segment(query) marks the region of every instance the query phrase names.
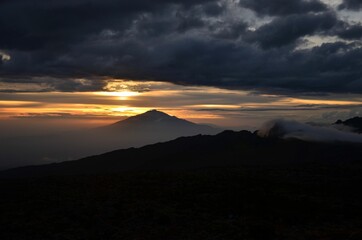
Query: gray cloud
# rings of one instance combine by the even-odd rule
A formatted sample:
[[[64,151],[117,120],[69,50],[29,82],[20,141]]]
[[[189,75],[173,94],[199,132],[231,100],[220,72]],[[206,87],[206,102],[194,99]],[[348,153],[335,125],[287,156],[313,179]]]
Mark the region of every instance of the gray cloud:
[[[343,0],[343,3],[338,6],[340,7],[338,7],[340,10],[345,9],[356,11],[360,10],[362,7],[362,1],[360,0]]]
[[[349,40],[360,39],[362,38],[362,25],[354,25],[350,26],[349,24],[343,24],[343,27],[340,28],[335,30],[335,34],[340,37],[340,38]]]
[[[272,0],[274,1],[266,0],[241,0],[240,5],[246,8],[249,8],[256,12],[257,14],[262,16],[266,15],[275,16],[284,16],[294,14],[303,14],[313,12],[322,12],[327,10],[328,8],[326,5],[318,0]]]
[[[330,127],[324,127],[312,126],[307,124],[301,123],[295,121],[281,120],[274,120],[264,124],[258,132],[258,135],[265,137],[271,136],[274,137],[278,137],[286,139],[298,139],[307,141],[324,142],[349,142],[362,143],[362,135],[348,132],[344,132]]]
[[[332,28],[337,22],[336,16],[332,13],[327,13],[323,14],[314,14],[292,15],[286,17],[280,18],[275,19],[270,23],[264,25],[258,29],[254,32],[250,33],[246,38],[248,41],[257,42],[261,47],[265,48],[280,47],[293,43],[301,37],[314,34],[319,31],[325,31]]]

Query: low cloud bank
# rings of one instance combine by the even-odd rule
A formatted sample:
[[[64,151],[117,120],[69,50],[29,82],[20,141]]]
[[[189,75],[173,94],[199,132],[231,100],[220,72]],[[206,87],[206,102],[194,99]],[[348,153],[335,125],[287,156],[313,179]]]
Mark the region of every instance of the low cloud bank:
[[[354,133],[340,131],[332,127],[325,127],[313,126],[295,121],[279,119],[275,120],[267,122],[258,130],[258,135],[262,137],[276,137],[286,139],[298,139],[307,141],[328,142],[349,142],[362,143],[362,135]]]

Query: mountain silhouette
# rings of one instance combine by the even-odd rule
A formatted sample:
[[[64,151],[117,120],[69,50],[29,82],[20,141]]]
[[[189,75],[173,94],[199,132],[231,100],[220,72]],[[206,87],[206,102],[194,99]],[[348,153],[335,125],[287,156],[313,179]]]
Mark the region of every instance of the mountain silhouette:
[[[0,169],[27,165],[40,164],[45,164],[51,162],[57,162],[73,160],[118,149],[133,147],[140,147],[149,144],[171,140],[183,136],[190,136],[200,134],[216,134],[222,130],[205,125],[197,124],[178,118],[156,110],[152,110],[142,114],[131,117],[113,124],[93,129],[84,130],[49,136],[40,136],[21,138],[16,138],[0,142],[4,150],[0,152],[0,159],[4,159],[0,166]]]
[[[307,164],[344,164],[359,163],[362,152],[361,144],[333,143],[324,143],[310,142],[298,140],[286,140],[274,138],[263,138],[247,131],[233,132],[235,131],[225,131],[221,133],[213,136],[205,135],[200,135],[189,137],[183,137],[167,142],[150,145],[139,148],[133,148],[118,150],[103,154],[89,157],[74,161],[38,166],[25,167],[6,171],[1,173],[0,176],[5,177],[19,177],[56,175],[99,174],[129,171],[146,171],[150,170],[163,171],[174,171],[195,169],[243,166],[247,165],[258,166],[266,166],[270,165],[274,166],[289,165],[293,166]]]
[[[168,123],[172,122],[176,124],[184,124],[197,125],[195,124],[190,122],[182,119],[180,119],[174,116],[171,116],[163,112],[154,109],[146,112],[145,113],[130,117],[124,120],[112,124],[112,126],[117,126],[127,124],[138,124],[136,125],[142,124],[163,123]]]
[[[362,117],[353,117],[355,118],[351,118],[344,121],[340,120],[339,120],[334,123],[338,125],[342,125],[346,126],[351,127],[354,132],[358,133],[362,133]]]
[[[177,137],[182,136],[187,136],[201,134],[214,134],[221,130],[206,125],[196,124],[192,122],[172,116],[160,111],[156,110],[151,110],[141,114],[130,117],[126,119],[104,127],[99,128],[99,130],[114,131],[127,131],[132,130],[132,134],[138,134],[153,133],[154,136],[158,135],[159,136],[164,135],[172,137],[177,135]]]

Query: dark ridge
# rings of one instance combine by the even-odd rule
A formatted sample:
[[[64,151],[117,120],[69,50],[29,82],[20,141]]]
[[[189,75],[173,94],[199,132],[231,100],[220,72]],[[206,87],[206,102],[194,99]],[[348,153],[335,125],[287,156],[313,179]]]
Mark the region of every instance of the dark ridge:
[[[66,175],[112,173],[131,171],[147,171],[151,170],[162,171],[173,171],[220,167],[229,167],[249,165],[275,165],[326,164],[346,164],[360,162],[360,157],[362,154],[361,144],[348,144],[318,143],[306,142],[299,140],[285,140],[273,138],[261,138],[251,132],[245,131],[236,132],[232,131],[225,131],[214,136],[206,135],[200,135],[189,137],[181,137],[172,141],[154,144],[139,148],[133,148],[118,150],[95,156],[84,158],[79,160],[47,165],[25,167],[4,171],[0,173],[0,177],[25,177],[55,175]]]
[[[344,125],[353,128],[354,132],[361,133],[362,133],[362,117],[356,117],[345,120],[346,121],[338,120],[334,123],[338,125]]]
[[[45,239],[50,240],[68,239],[151,240],[155,239],[192,240],[206,239],[215,240],[233,240],[248,239],[252,240],[311,239],[343,239],[358,240],[362,239],[361,225],[362,205],[362,195],[359,189],[362,181],[361,144],[341,144],[304,142],[299,140],[283,140],[276,138],[261,138],[247,131],[225,131],[214,136],[200,135],[189,137],[182,137],[172,141],[150,145],[144,147],[119,150],[70,162],[34,167],[19,168],[0,173],[0,239],[11,240]]]

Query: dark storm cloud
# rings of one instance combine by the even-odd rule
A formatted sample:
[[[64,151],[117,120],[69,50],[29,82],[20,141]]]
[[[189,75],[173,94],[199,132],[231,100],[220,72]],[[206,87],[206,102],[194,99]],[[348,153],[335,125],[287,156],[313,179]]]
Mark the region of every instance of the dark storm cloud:
[[[293,43],[301,37],[314,34],[319,31],[319,32],[324,31],[330,29],[337,23],[337,19],[335,15],[331,13],[327,13],[323,14],[314,14],[292,15],[286,17],[280,18],[275,19],[270,23],[264,25],[255,31],[245,37],[248,41],[257,42],[261,47],[266,48],[281,47]]]
[[[352,26],[345,26],[341,28],[337,29],[336,28],[335,34],[341,38],[344,39],[350,40],[357,39],[361,39],[362,37],[362,25],[354,25]]]
[[[362,1],[360,0],[343,0],[343,3],[338,6],[340,7],[338,7],[340,10],[345,9],[356,11],[360,10],[362,7]]]
[[[21,84],[26,86],[26,84],[31,85],[38,86],[32,89],[31,87],[25,88],[28,90],[25,90],[18,86],[15,88],[11,88],[0,89],[0,92],[37,92],[60,91],[66,92],[73,91],[97,91],[102,89],[105,84],[105,79],[93,78],[86,79],[78,78],[70,78],[62,77],[64,78],[44,77],[32,77],[28,78],[20,77],[16,77],[14,78],[0,78],[0,83],[9,84]]]
[[[0,11],[0,27],[2,36],[0,39],[0,46],[3,48],[12,49],[33,50],[46,47],[66,47],[70,42],[83,40],[88,34],[92,34],[107,28],[123,29],[130,25],[133,19],[131,17],[135,14],[161,11],[173,4],[177,4],[182,7],[186,8],[203,3],[213,2],[213,0],[158,0],[152,1],[138,0],[126,1],[104,0],[100,1],[96,0],[69,0],[59,1],[53,0],[49,1],[39,0],[11,0],[0,2],[1,6]]]
[[[267,92],[277,92],[285,94],[325,94],[331,92],[347,92],[362,93],[361,42],[361,25],[342,22],[331,8],[317,1],[253,1],[253,9],[260,14],[274,15],[266,24],[259,18],[249,20],[238,3],[231,1],[203,0],[161,0],[151,1],[141,0],[125,1],[105,0],[101,1],[89,0],[44,1],[40,0],[13,0],[0,2],[0,54],[6,53],[9,57],[5,60],[0,56],[0,83],[42,84],[41,91],[94,91],[103,89],[108,78],[166,81],[186,85],[202,85]],[[322,44],[311,49],[298,50],[297,46],[304,38],[310,36],[316,37],[331,36],[351,40],[350,44],[337,39],[334,43]],[[251,5],[251,1],[243,1],[242,6]],[[259,10],[264,5],[265,10]]]
[[[231,39],[237,39],[246,33],[248,27],[247,23],[240,21],[242,22],[238,22],[230,24],[226,24],[222,22],[219,22],[213,25],[210,25],[209,28],[213,35],[218,38]]]
[[[225,5],[220,4],[213,2],[209,3],[208,3],[203,6],[204,10],[204,12],[208,15],[215,16],[219,15],[225,11],[226,10]]]
[[[318,0],[259,0],[241,0],[239,4],[243,7],[251,9],[259,15],[263,16],[267,15],[272,16],[284,16],[294,14],[301,14],[313,12],[320,12],[325,11],[329,8],[326,5]]]

